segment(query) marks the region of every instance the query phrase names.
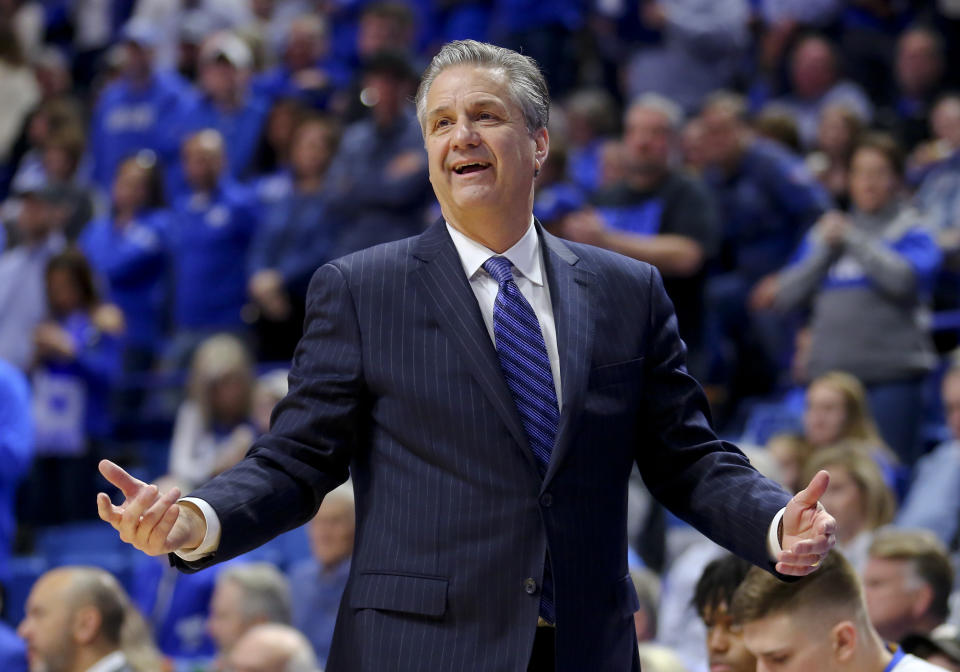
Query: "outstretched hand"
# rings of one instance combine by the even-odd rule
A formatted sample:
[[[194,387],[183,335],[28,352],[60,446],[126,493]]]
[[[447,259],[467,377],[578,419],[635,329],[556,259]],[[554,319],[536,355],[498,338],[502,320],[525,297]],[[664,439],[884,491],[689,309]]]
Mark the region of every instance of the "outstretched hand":
[[[105,493],[97,493],[98,513],[103,520],[111,524],[119,533],[121,540],[150,555],[163,555],[177,550],[195,548],[202,542],[205,532],[205,524],[201,515],[177,503],[181,493],[175,486],[161,496],[157,486],[140,481],[109,460],[102,460],[99,465],[100,473],[124,494],[125,500],[121,506],[113,505]]]
[[[794,576],[806,576],[814,571],[836,542],[836,521],[825,509],[819,501],[829,485],[829,473],[821,469],[813,478],[807,488],[799,492],[788,502],[782,521],[781,551],[777,559],[776,570],[782,574]]]

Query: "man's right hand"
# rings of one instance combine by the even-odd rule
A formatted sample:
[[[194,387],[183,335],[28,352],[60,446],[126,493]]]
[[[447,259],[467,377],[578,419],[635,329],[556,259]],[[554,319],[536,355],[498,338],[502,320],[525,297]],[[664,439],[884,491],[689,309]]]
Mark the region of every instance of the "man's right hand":
[[[160,496],[158,486],[145,483],[133,477],[120,467],[108,460],[102,460],[99,465],[100,473],[124,494],[125,500],[121,506],[113,505],[105,493],[97,493],[98,512],[101,518],[112,525],[119,533],[121,540],[152,556],[161,555],[180,550],[192,550],[198,547],[206,534],[206,524],[201,513],[188,503],[178,503],[181,492],[175,487]]]

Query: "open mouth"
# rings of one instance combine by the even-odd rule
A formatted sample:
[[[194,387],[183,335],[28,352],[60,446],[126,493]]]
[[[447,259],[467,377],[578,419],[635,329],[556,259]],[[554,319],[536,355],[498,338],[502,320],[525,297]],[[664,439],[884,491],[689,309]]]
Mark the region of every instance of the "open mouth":
[[[464,175],[482,171],[490,167],[490,164],[485,162],[470,162],[458,164],[453,167],[453,171],[459,175]]]

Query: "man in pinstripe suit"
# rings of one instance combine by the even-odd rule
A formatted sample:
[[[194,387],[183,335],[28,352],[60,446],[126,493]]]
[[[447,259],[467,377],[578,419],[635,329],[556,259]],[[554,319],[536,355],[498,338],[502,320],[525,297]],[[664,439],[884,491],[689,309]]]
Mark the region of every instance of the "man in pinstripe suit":
[[[272,428],[241,463],[182,500],[176,489],[162,495],[106,461],[100,468],[128,497],[120,507],[99,495],[100,514],[130,543],[150,554],[167,553],[183,569],[198,569],[245,552],[310,518],[326,493],[352,475],[357,507],[356,548],[329,659],[329,670],[613,671],[640,670],[632,619],[638,601],[626,567],[626,492],[631,465],[636,461],[652,492],[669,508],[719,542],[760,566],[791,575],[809,574],[833,544],[835,523],[817,502],[829,480],[824,471],[794,499],[759,475],[736,448],[718,440],[710,428],[703,393],[687,373],[673,310],[653,267],[600,249],[561,241],[544,232],[532,218],[533,183],[548,152],[546,84],[533,61],[508,50],[469,41],[447,44],[426,72],[417,98],[434,188],[445,219],[413,238],[363,251],[321,267],[311,282],[304,335],[293,361],[290,393],[275,412]],[[511,355],[525,367],[518,377]]]

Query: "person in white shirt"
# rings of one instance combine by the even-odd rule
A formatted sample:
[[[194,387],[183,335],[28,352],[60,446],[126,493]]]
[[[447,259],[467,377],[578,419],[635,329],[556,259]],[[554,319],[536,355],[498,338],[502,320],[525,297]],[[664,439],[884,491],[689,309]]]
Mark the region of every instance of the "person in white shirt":
[[[757,658],[757,672],[943,672],[941,668],[885,644],[868,618],[862,587],[855,570],[839,551],[831,550],[815,572],[794,582],[786,583],[753,567],[734,595],[732,611],[734,620],[742,629],[745,645]]]

